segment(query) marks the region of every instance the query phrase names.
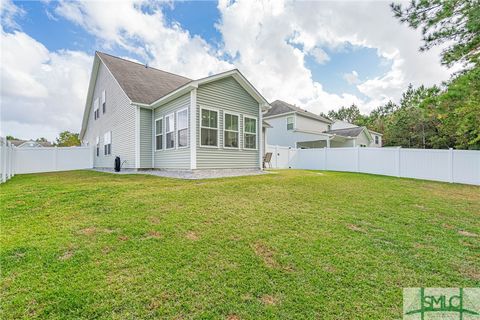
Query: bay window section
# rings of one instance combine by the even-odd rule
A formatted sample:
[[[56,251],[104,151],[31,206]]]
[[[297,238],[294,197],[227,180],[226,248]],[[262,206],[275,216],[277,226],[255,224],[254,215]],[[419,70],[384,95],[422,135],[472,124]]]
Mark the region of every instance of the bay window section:
[[[218,112],[213,110],[205,109],[201,109],[201,137],[200,142],[202,147],[203,146],[218,147]]]
[[[177,136],[178,146],[179,148],[186,147],[187,147],[188,143],[188,109],[183,109],[177,112]]]
[[[244,117],[244,148],[247,149],[256,149],[257,147],[257,122],[256,118]]]
[[[158,150],[162,150],[163,148],[163,118],[160,118],[155,121],[155,145],[155,149]]]
[[[224,147],[227,148],[239,148],[239,116],[234,114],[224,113]]]
[[[165,117],[165,125],[166,145],[166,149],[171,149],[175,147],[175,136],[174,119],[174,115],[173,113],[166,116]]]

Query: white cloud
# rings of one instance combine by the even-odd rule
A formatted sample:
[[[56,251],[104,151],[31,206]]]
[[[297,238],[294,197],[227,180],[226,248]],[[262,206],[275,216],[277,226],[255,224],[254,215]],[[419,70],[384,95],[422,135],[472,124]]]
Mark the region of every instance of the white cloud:
[[[314,48],[310,53],[315,59],[315,61],[319,64],[325,64],[326,62],[330,60],[330,58],[326,52],[322,49],[318,47]]]
[[[347,83],[351,85],[359,83],[358,74],[354,69],[353,71],[349,73],[345,73],[343,76],[343,77]]]
[[[113,48],[119,47],[158,68],[195,78],[238,67],[268,100],[281,99],[307,107],[312,112],[323,112],[356,103],[365,112],[391,99],[397,100],[409,83],[431,85],[447,79],[451,72],[440,66],[439,47],[422,54],[417,51],[422,41],[419,32],[400,24],[393,18],[387,2],[284,2],[279,0],[258,2],[221,0],[218,5],[222,20],[216,25],[224,40],[217,49],[198,36],[193,35],[176,23],[167,22],[162,11],[163,7],[172,3],[132,0],[128,1],[111,1],[59,2],[51,13],[56,18],[63,17],[80,26],[97,38],[99,49],[109,51]],[[56,135],[61,129],[79,130],[92,58],[81,52],[63,50],[53,53],[23,32],[6,32],[2,30],[2,133],[28,132],[24,137],[36,137],[40,135]],[[383,75],[361,82],[355,70],[346,77],[367,99],[346,93],[334,94],[326,91],[320,82],[316,81],[304,61],[309,54],[320,64],[326,63],[331,59],[322,48],[341,51],[347,44],[377,49],[380,60],[392,62],[391,69]],[[14,17],[21,12],[11,1],[2,1],[2,15],[14,26]]]
[[[12,1],[13,0],[1,0],[0,3],[0,15],[2,23],[2,25],[10,28],[17,29],[19,28],[19,26],[14,19],[18,16],[23,16],[25,13],[25,11],[19,7],[16,6]]]
[[[20,138],[37,138],[41,135],[53,141],[61,130],[79,131],[83,112],[92,60],[88,55],[80,52],[63,50],[56,52],[51,52],[40,43],[23,32],[17,31],[10,33],[2,30],[1,38],[2,48],[2,54],[0,71],[1,77],[1,135],[11,134]]]

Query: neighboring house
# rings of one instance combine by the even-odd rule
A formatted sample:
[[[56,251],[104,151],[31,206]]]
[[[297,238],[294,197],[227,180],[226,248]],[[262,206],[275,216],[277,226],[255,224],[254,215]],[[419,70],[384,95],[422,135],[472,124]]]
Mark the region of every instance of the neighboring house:
[[[375,133],[379,138],[374,138],[371,131],[364,127],[360,127],[348,124],[356,128],[347,127],[339,129],[334,129],[335,123],[330,119],[314,114],[303,109],[280,100],[276,100],[270,104],[271,108],[262,117],[273,127],[267,130],[266,140],[269,145],[288,146],[294,148],[350,147],[361,146],[381,146],[381,134]],[[377,139],[379,143],[375,145]]]
[[[96,51],[88,92],[80,136],[83,145],[94,146],[94,168],[113,168],[115,156],[121,157],[122,168],[141,169],[178,169],[261,168],[263,155],[262,112],[268,109],[268,103],[237,69],[196,80],[191,79]]]
[[[48,147],[52,147],[52,145],[50,142],[46,141],[42,141],[26,140],[10,140],[11,143],[15,146],[19,148],[37,148]]]
[[[343,135],[348,135],[355,138],[355,143],[357,146],[376,147],[382,147],[382,134],[369,129],[366,127],[361,127],[344,121],[336,120],[332,125],[331,129],[328,133]]]

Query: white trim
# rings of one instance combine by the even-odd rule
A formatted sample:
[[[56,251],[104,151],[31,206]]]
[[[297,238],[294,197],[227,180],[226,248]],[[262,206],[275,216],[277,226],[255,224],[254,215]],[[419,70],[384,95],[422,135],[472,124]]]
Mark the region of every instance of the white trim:
[[[153,129],[154,135],[154,152],[158,152],[163,151],[165,150],[164,145],[165,147],[164,141],[165,133],[164,135],[165,129],[165,125],[164,116],[157,117],[159,118],[154,119],[154,131]],[[161,135],[162,147],[161,149],[157,149],[156,142],[156,137],[159,135]],[[157,128],[156,124],[158,120],[162,120],[162,129],[160,134],[157,133],[156,128]]]
[[[243,144],[242,146],[244,150],[257,150],[259,149],[258,142],[259,144],[258,134],[259,136],[258,130],[259,124],[258,117],[254,116],[247,115],[243,115]],[[256,134],[255,132],[256,141],[255,148],[246,148],[245,145],[245,134],[252,134],[254,133],[249,133],[245,131],[245,118],[248,118],[256,120]]]
[[[190,169],[193,170],[197,168],[196,154],[197,142],[197,116],[196,112],[197,108],[196,104],[197,102],[197,89],[193,89],[190,93],[190,118],[189,116],[190,124],[189,140],[190,148]]]
[[[216,148],[216,149],[220,148],[220,131],[221,129],[219,128],[220,110],[216,108],[208,107],[202,107],[201,105],[200,110],[199,124],[200,130],[200,147],[205,148]],[[216,127],[217,133],[217,146],[202,145],[201,129],[203,128],[210,129],[216,129],[214,128],[208,127],[204,127],[202,124],[202,112],[203,110],[214,111],[212,112],[217,112],[217,129]]]
[[[188,107],[184,107],[175,111],[176,123],[175,129],[176,141],[176,148],[179,149],[184,149],[189,147],[188,136],[189,138],[189,128],[190,130],[189,123],[189,116]],[[187,129],[187,145],[185,146],[179,146],[179,136],[178,138],[179,127],[178,122],[179,124],[178,117],[178,113],[185,111],[186,111],[187,119],[187,121],[186,128],[181,129],[183,130]]]
[[[223,139],[223,148],[226,149],[231,149],[236,150],[240,149],[240,137],[241,132],[240,128],[241,114],[234,112],[227,111],[223,110],[223,124],[222,129]],[[237,133],[237,137],[238,147],[229,147],[225,146],[225,131],[231,132],[235,132]],[[231,115],[236,116],[238,117],[237,126],[238,126],[237,131],[231,130],[226,130],[225,127],[225,119],[227,114]]]
[[[162,130],[165,132],[165,150],[169,150],[176,149],[176,133],[175,116],[175,112],[171,112],[171,113],[164,115],[164,123],[165,129]],[[174,146],[170,148],[168,148],[168,145],[167,136],[169,133],[173,133],[174,141]],[[167,132],[166,130],[167,126],[167,122],[166,120],[167,116],[170,120],[171,117],[173,120],[173,130]]]
[[[135,110],[135,159],[135,168],[140,168],[140,108],[138,105]]]

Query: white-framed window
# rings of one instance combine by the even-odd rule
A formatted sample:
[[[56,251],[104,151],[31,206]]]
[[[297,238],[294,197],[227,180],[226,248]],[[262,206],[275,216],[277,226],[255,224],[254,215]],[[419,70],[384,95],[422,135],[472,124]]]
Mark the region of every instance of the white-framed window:
[[[230,113],[228,112],[224,112],[224,148],[239,148],[239,115]]]
[[[187,108],[179,110],[176,114],[177,118],[177,139],[178,147],[180,148],[189,146],[188,145],[188,108]]]
[[[163,118],[160,118],[155,120],[155,150],[162,150],[163,148]]]
[[[100,146],[99,141],[100,143],[100,137],[97,136],[96,139],[96,145],[95,143],[96,151],[96,156],[99,157],[99,152]]]
[[[110,131],[106,133],[104,135],[104,155],[111,155],[111,131]]]
[[[257,119],[253,117],[245,116],[244,119],[244,148],[249,149],[256,149],[257,147]]]
[[[294,130],[295,117],[293,116],[288,116],[286,120],[287,124],[287,130]]]
[[[375,144],[379,144],[379,136],[376,135],[374,136]]]
[[[174,118],[174,114],[172,113],[170,114],[165,116],[165,129],[166,143],[165,148],[167,149],[171,149],[175,147],[175,131]]]
[[[200,125],[201,129],[201,135],[200,142],[201,146],[214,147],[218,147],[218,110],[207,109],[201,108],[201,121]]]
[[[97,120],[99,117],[99,98],[96,98],[94,101],[94,105],[93,103],[94,109],[94,120]]]
[[[102,113],[105,114],[106,110],[106,92],[104,89],[102,92],[102,98],[101,102],[102,106]]]

